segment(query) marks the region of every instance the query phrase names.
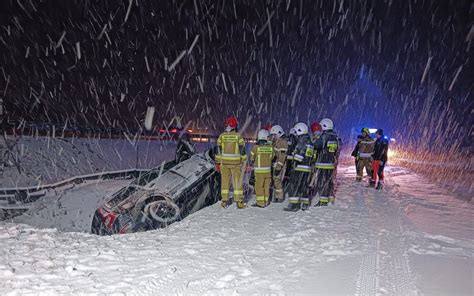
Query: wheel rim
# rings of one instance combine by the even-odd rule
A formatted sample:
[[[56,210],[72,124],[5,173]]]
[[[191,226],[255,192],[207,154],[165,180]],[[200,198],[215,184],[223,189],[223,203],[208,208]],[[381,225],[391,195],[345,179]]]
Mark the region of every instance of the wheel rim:
[[[178,219],[180,212],[179,207],[174,203],[170,201],[164,200],[155,201],[150,203],[146,205],[144,210],[145,214],[153,220],[158,222],[167,224],[175,221]]]

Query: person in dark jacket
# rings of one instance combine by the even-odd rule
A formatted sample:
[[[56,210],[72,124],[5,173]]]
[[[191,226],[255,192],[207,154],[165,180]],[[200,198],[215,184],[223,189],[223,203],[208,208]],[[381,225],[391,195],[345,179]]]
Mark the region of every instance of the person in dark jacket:
[[[181,136],[178,141],[175,157],[176,164],[177,163],[179,163],[190,158],[192,155],[196,153],[196,150],[194,146],[191,142],[188,132],[184,132]]]
[[[294,128],[291,128],[287,140],[288,146],[286,162],[286,166],[284,180],[284,191],[286,192],[288,191],[290,186],[289,181],[291,172],[293,168],[293,152],[297,143],[297,137],[296,132]]]
[[[308,208],[310,203],[308,186],[309,184],[309,179],[311,171],[311,165],[313,154],[313,145],[309,134],[308,133],[308,126],[304,123],[299,123],[294,126],[298,139],[298,141],[292,154],[294,163],[290,176],[290,187],[288,192],[289,198],[289,205],[283,210],[296,212],[300,209],[305,210]]]
[[[329,202],[334,203],[335,199],[334,190],[334,176],[335,178],[334,170],[336,169],[339,146],[338,136],[333,130],[333,124],[332,120],[326,118],[320,121],[323,131],[322,135],[318,138],[314,144],[317,155],[316,161],[314,165],[317,170],[317,175],[318,177],[316,187],[316,195],[319,195],[319,202],[314,206],[327,206]]]
[[[358,157],[360,142],[361,142],[363,138],[362,135],[358,135],[357,138],[357,143],[354,149],[351,154],[355,159],[355,164],[356,170],[357,170],[359,158],[359,155]]]
[[[372,177],[376,185],[376,190],[381,190],[383,186],[384,176],[384,168],[387,162],[388,146],[388,139],[385,139],[383,129],[378,129],[376,132],[376,139],[374,147],[372,166],[373,177]],[[378,184],[376,183],[378,178]]]

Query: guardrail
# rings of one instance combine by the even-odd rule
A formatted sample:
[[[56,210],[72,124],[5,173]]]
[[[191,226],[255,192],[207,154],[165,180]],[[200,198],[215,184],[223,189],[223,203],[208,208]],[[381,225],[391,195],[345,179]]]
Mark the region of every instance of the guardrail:
[[[133,177],[137,178],[140,173],[149,171],[144,169],[130,169],[128,170],[124,170],[112,171],[90,174],[77,176],[51,184],[47,184],[28,187],[0,188],[0,209],[8,210],[9,209],[18,209],[19,206],[33,202],[46,195],[48,191],[53,190],[71,185],[79,184],[87,180],[95,180],[102,179],[102,180]]]

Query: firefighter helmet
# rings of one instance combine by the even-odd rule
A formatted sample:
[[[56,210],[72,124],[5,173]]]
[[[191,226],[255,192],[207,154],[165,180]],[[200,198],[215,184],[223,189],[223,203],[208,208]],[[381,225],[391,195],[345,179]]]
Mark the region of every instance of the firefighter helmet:
[[[257,139],[259,140],[263,140],[267,141],[270,133],[269,132],[269,131],[265,129],[261,129],[258,133]]]
[[[310,127],[310,129],[312,133],[321,132],[322,130],[322,129],[321,125],[317,122],[313,122]]]
[[[235,129],[237,127],[238,123],[237,119],[233,116],[230,116],[226,121],[225,125],[227,126],[225,127],[231,127],[229,128]]]
[[[304,123],[298,123],[294,126],[295,132],[296,130],[296,135],[300,136],[308,133],[308,126]]]
[[[280,137],[284,135],[284,131],[282,127],[279,125],[275,125],[271,127],[270,134],[273,135],[278,135],[276,136]]]
[[[320,124],[322,128],[323,131],[330,130],[332,130],[334,126],[333,122],[332,120],[328,118],[325,118],[321,120]]]

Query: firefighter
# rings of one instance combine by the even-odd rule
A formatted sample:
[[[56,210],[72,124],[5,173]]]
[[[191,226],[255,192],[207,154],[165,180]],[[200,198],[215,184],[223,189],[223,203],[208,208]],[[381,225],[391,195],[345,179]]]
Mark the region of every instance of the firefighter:
[[[238,208],[241,209],[247,207],[243,199],[243,175],[242,171],[247,159],[244,139],[237,131],[238,122],[234,116],[230,116],[226,122],[225,131],[218,137],[217,144],[218,151],[216,157],[216,168],[221,174],[221,206],[226,209],[229,205],[229,196],[230,184],[232,180],[234,199]]]
[[[278,125],[276,125],[271,128],[270,133],[273,146],[276,155],[276,159],[273,168],[273,173],[272,175],[274,187],[274,197],[273,202],[280,203],[284,201],[283,178],[282,171],[284,171],[288,148],[288,143],[285,137],[284,131],[282,127]]]
[[[299,123],[294,126],[297,136],[297,143],[293,152],[293,168],[290,175],[289,202],[288,206],[285,209],[285,211],[297,211],[300,209],[305,210],[309,207],[310,203],[308,188],[311,169],[311,163],[313,155],[313,144],[308,133],[308,126],[304,123]]]
[[[185,131],[181,136],[179,139],[177,146],[175,157],[175,163],[179,163],[190,158],[192,155],[196,153],[196,149],[194,145],[191,142],[190,138],[189,133]]]
[[[309,187],[310,187],[310,196],[314,196],[317,179],[317,171],[314,165],[317,155],[316,151],[314,151],[313,156],[311,168],[312,166],[312,168]],[[321,125],[317,122],[313,122],[310,127],[310,129],[312,133],[312,141],[314,144],[316,140],[320,137],[322,133],[322,129]]]
[[[362,137],[363,136],[359,135],[357,137],[357,143],[354,149],[351,154],[355,159],[355,166],[357,172],[358,160],[359,162],[359,155],[358,157],[360,142],[362,141]]]
[[[315,141],[314,145],[317,155],[316,161],[314,165],[317,171],[316,195],[319,195],[319,202],[314,206],[327,206],[329,202],[334,203],[335,199],[334,191],[335,171],[337,163],[337,156],[339,148],[339,143],[337,134],[333,130],[333,123],[331,119],[326,118],[320,121],[323,132],[319,138]]]
[[[286,162],[285,177],[284,175],[285,192],[287,192],[288,191],[290,175],[292,170],[293,164],[293,152],[297,142],[297,137],[296,132],[293,127],[292,129],[291,127],[289,135],[287,139],[288,146]]]
[[[368,128],[363,128],[361,131],[361,135],[362,137],[358,143],[359,146],[357,155],[358,159],[357,166],[357,174],[356,181],[360,182],[363,178],[363,172],[364,168],[365,168],[370,180],[368,185],[373,185],[372,176],[372,156],[374,149],[374,140],[370,137]]]
[[[273,159],[275,158],[275,151],[270,142],[269,144],[269,137],[270,133],[265,129],[261,129],[258,133],[256,145],[252,148],[250,156],[250,164],[254,167],[255,181],[256,204],[253,206],[264,208],[269,204],[270,198],[270,190],[272,178],[272,171],[271,173]]]
[[[388,148],[388,139],[384,137],[383,129],[378,129],[376,132],[376,141],[375,139],[372,167],[374,187],[376,183],[377,190],[381,190],[383,186],[384,176],[384,168],[386,164],[387,160]],[[378,178],[378,185],[377,183]]]

